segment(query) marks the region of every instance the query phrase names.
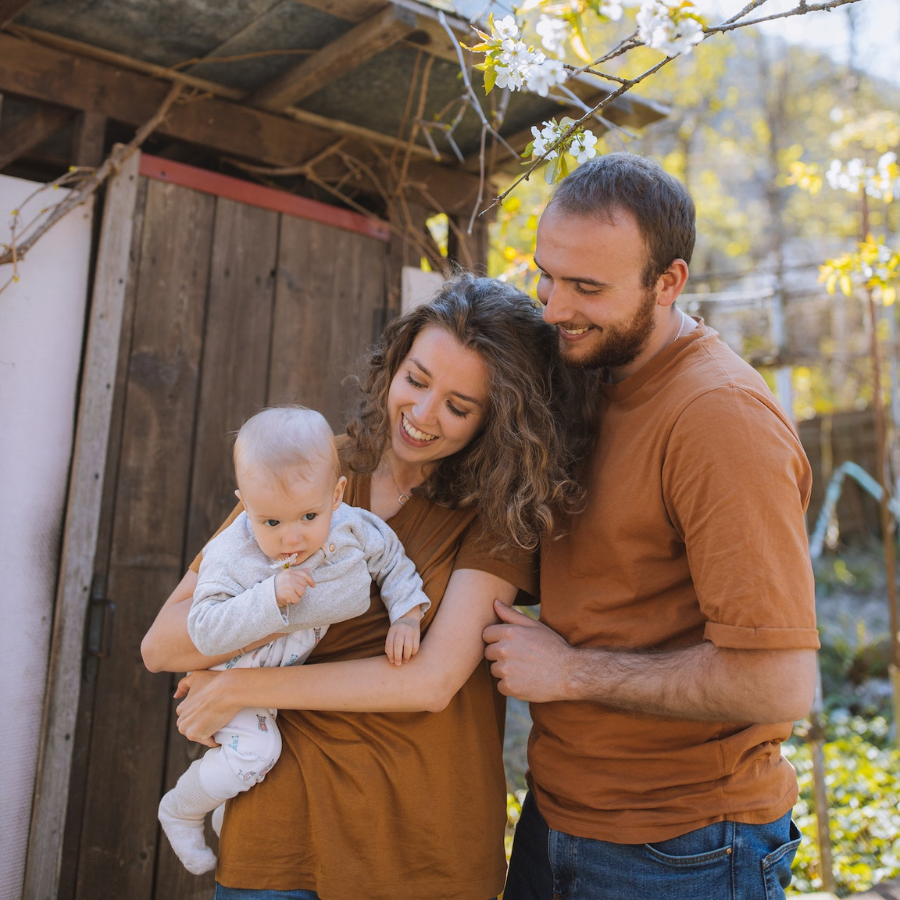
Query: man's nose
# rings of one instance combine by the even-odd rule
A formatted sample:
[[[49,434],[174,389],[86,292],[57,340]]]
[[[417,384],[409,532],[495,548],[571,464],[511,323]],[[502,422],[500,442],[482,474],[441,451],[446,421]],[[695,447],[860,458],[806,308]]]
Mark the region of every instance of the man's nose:
[[[547,324],[557,324],[571,320],[571,313],[565,301],[564,292],[552,285],[540,292],[539,299],[542,305],[542,315]]]

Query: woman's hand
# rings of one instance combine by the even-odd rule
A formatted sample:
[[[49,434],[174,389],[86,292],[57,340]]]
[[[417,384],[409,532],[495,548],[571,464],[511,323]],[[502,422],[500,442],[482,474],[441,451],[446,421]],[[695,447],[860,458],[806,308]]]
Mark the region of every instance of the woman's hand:
[[[212,736],[229,722],[240,708],[229,697],[227,686],[227,672],[216,672],[200,670],[187,674],[179,683],[174,698],[185,698],[176,708],[178,730],[188,739],[210,747],[218,746]]]

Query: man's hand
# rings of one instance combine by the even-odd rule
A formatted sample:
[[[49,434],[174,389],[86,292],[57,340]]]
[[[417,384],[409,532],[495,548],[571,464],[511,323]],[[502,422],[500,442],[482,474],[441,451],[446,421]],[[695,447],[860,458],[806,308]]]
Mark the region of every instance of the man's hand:
[[[529,701],[538,702],[566,699],[571,667],[577,651],[555,632],[546,626],[496,600],[493,607],[503,623],[489,626],[483,631],[483,639],[487,645],[484,655],[492,663],[491,672],[499,681],[499,689],[502,694]]]
[[[282,607],[299,603],[308,587],[315,587],[315,583],[308,569],[296,567],[279,572],[275,577],[275,592],[278,605]]]
[[[392,624],[387,635],[385,646],[385,652],[390,662],[395,665],[402,665],[418,652],[420,640],[420,620],[412,614],[407,614]],[[416,612],[421,616],[417,608]]]

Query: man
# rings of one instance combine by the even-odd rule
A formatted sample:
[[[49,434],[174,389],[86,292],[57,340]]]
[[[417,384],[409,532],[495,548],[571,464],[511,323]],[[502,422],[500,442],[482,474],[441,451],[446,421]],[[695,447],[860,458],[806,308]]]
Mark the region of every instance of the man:
[[[547,321],[557,326],[562,356],[572,366],[601,369],[598,431],[586,474],[587,505],[562,538],[544,546],[541,565],[541,623],[496,603],[502,623],[485,629],[486,655],[503,693],[531,701],[533,727],[529,742],[529,792],[518,827],[504,900],[717,900],[783,897],[799,835],[789,816],[797,795],[795,774],[778,749],[812,704],[815,681],[814,587],[803,521],[812,477],[794,428],[759,376],[701,322],[690,319],[674,305],[687,280],[695,233],[693,203],[685,188],[653,162],[620,152],[584,164],[560,185],[539,224],[535,260],[541,272],[538,293]]]

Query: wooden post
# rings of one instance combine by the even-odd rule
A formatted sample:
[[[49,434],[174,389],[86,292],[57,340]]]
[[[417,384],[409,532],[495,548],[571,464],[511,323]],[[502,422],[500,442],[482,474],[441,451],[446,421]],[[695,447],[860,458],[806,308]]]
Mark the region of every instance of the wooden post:
[[[110,181],[104,213],[90,318],[63,537],[63,549],[57,594],[39,760],[25,878],[24,896],[37,900],[53,900],[57,897],[69,786],[84,646],[84,628],[92,581],[111,416],[130,252],[140,153],[135,153]]]
[[[72,165],[79,167],[99,168],[104,159],[104,151],[105,133],[107,118],[101,114],[94,112],[86,111],[79,114],[75,124],[71,153]]]

